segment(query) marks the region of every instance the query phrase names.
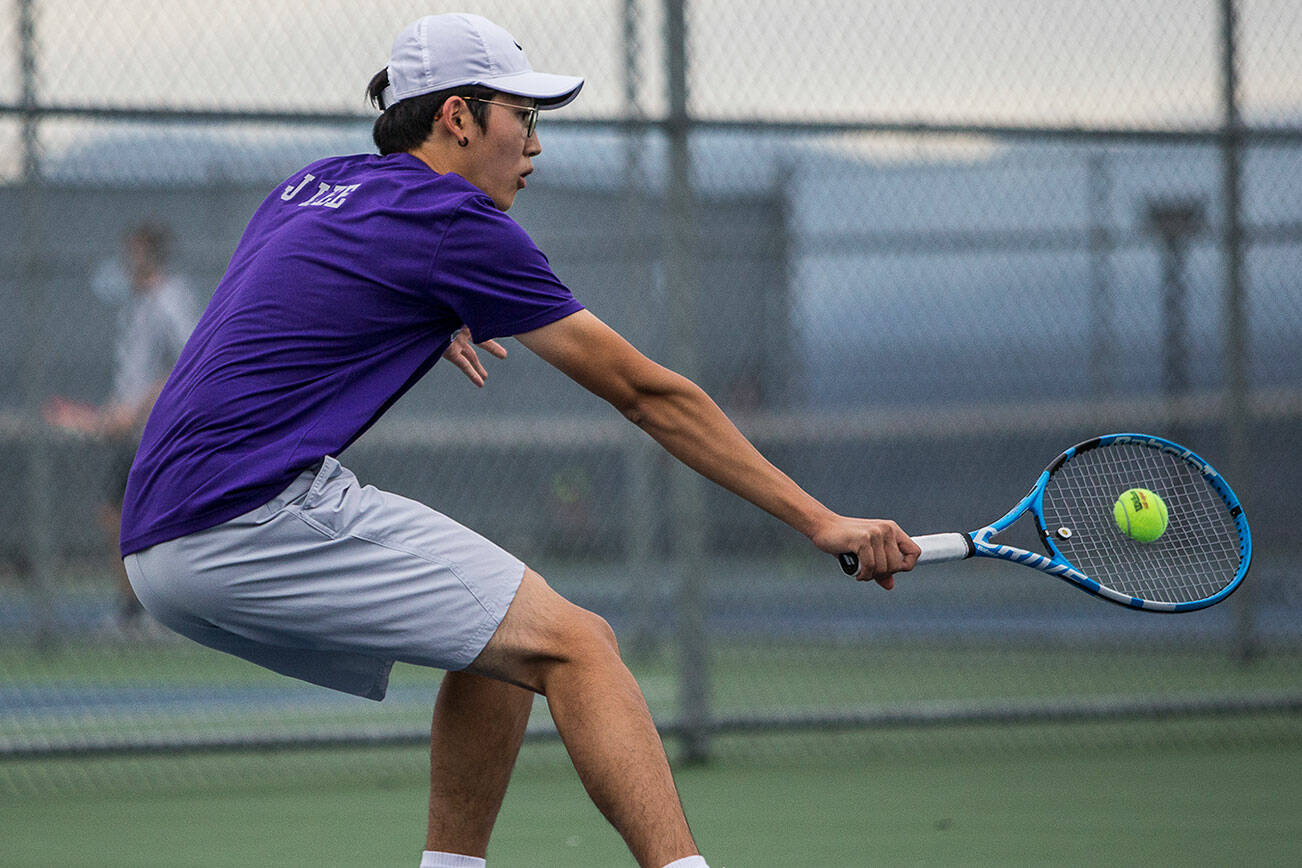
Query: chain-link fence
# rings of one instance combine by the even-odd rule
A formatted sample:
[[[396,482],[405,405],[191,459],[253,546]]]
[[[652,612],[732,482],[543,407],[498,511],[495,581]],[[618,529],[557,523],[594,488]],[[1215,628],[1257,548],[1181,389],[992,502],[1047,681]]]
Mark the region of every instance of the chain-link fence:
[[[835,510],[893,517],[913,532],[963,529],[999,515],[1064,446],[1110,430],[1141,430],[1186,442],[1227,473],[1245,504],[1256,542],[1253,574],[1227,605],[1173,619],[1113,608],[1027,571],[975,567],[919,569],[889,595],[844,580],[833,560],[763,513],[680,470],[630,424],[518,347],[479,393],[438,367],[343,457],[362,479],[433,505],[519,554],[566,594],[612,621],[660,722],[702,756],[715,732],[766,728],[1297,709],[1302,603],[1293,576],[1302,402],[1302,9],[1284,0],[1121,2],[807,2],[479,2],[475,7],[521,39],[535,67],[588,77],[579,101],[544,118],[536,173],[513,211],[580,299],[650,355],[698,379],[772,460]],[[123,619],[110,539],[124,443],[68,433],[46,422],[52,397],[102,406],[114,383],[113,343],[124,296],[123,234],[143,222],[167,227],[173,241],[169,267],[204,302],[257,202],[304,163],[327,154],[370,150],[364,83],[384,65],[392,33],[431,8],[412,3],[262,2],[223,16],[198,3],[19,0],[0,19],[0,287],[7,316],[0,318],[0,479],[0,754],[31,755],[223,745],[412,742],[424,737],[433,677],[401,668],[382,707],[293,683]]]

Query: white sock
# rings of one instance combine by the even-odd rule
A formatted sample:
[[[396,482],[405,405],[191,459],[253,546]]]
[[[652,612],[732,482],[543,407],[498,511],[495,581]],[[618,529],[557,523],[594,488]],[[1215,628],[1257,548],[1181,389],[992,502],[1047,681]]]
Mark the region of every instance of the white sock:
[[[664,868],[710,868],[702,855],[693,855],[675,861],[664,866]]]
[[[485,868],[487,862],[481,858],[437,851],[423,851],[420,868]]]
[[[434,851],[423,851],[420,868],[486,868],[486,861],[477,857]],[[692,855],[668,864],[663,868],[710,868],[701,855]]]

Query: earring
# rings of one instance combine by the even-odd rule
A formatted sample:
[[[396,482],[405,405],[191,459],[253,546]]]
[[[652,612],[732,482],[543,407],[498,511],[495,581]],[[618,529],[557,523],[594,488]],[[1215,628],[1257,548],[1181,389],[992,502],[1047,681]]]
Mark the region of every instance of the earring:
[[[468,146],[468,138],[463,137],[459,139],[459,146],[464,147]]]

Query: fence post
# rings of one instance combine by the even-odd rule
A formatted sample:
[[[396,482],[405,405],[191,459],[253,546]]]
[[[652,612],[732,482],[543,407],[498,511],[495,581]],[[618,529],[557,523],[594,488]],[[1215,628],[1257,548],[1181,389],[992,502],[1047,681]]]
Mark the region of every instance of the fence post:
[[[695,240],[695,211],[689,142],[690,124],[687,99],[686,32],[684,0],[666,0],[666,56],[669,105],[668,129],[669,181],[666,193],[665,237],[670,366],[688,378],[699,379],[697,274]],[[685,759],[693,763],[708,759],[709,679],[705,632],[705,535],[704,481],[682,465],[673,467],[670,477],[670,523],[678,573],[676,612],[679,649],[680,709]]]
[[[39,145],[39,110],[36,89],[35,0],[19,0],[17,25],[20,48],[22,172],[21,193],[22,226],[19,277],[26,327],[21,360],[24,413],[23,433],[26,468],[23,496],[26,525],[20,572],[31,596],[36,622],[35,638],[39,647],[48,647],[57,641],[52,586],[52,497],[49,447],[40,430],[41,408],[45,395],[44,359],[45,345],[43,330],[37,326],[43,319],[44,284],[47,278],[44,253],[44,197]]]

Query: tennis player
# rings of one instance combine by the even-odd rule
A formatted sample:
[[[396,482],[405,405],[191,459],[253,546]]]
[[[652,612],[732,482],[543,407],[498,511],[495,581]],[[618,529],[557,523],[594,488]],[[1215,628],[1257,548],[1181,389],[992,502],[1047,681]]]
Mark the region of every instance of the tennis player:
[[[495,338],[511,336],[638,424],[681,461],[793,526],[826,553],[857,552],[863,578],[891,588],[893,573],[911,568],[919,550],[893,522],[836,516],[760,456],[699,387],[647,359],[571,296],[527,234],[506,215],[541,150],[535,126],[539,111],[560,108],[578,96],[583,79],[533,72],[519,44],[502,28],[476,15],[427,16],[404,29],[368,91],[382,110],[373,131],[379,154],[328,158],[309,165],[272,192],[254,214],[223,278],[152,411],[127,487],[120,551],[143,605],[163,623],[198,642],[310,682],[379,701],[394,660],[446,669],[432,718],[430,820],[422,866],[481,866],[536,692],[543,695],[585,788],[643,866],[704,867],[684,817],[663,748],[637,684],[621,661],[613,632],[601,618],[564,600],[520,560],[425,505],[360,484],[336,457],[443,356],[481,387],[487,374],[473,342],[495,357],[507,355]],[[512,509],[511,479],[502,479],[502,509]]]

